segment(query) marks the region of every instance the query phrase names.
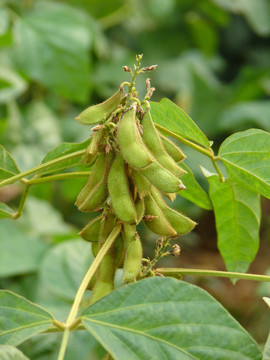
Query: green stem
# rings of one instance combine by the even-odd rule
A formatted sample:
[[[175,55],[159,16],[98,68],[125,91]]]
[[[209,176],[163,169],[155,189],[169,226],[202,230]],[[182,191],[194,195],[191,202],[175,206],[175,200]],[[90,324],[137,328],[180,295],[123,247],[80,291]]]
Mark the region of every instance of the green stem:
[[[219,176],[220,182],[224,183],[225,181],[225,179],[218,166],[216,160],[217,162],[217,158],[215,157],[213,157],[212,160],[212,162]]]
[[[51,160],[45,163],[39,165],[29,170],[20,173],[15,175],[16,176],[11,177],[0,182],[0,187],[11,184],[23,178],[28,176],[42,171],[53,166],[62,162],[65,160],[69,160],[83,155],[85,151],[85,149],[60,157],[52,160]]]
[[[196,144],[169,130],[160,125],[155,123],[156,127],[164,133],[168,135],[173,137],[178,140],[192,148],[198,151],[212,159],[214,158],[213,152],[211,148],[208,149]]]
[[[17,212],[12,215],[13,219],[18,219],[22,214],[24,207],[26,199],[28,195],[30,189],[30,185],[26,185],[22,196],[20,200],[20,202]]]
[[[66,322],[66,326],[70,327],[76,318],[82,298],[87,287],[92,277],[96,271],[102,260],[113,243],[116,237],[117,237],[121,230],[121,224],[119,223],[115,225],[115,226],[107,239],[99,251],[96,257],[87,272],[78,290],[76,295],[71,309]]]
[[[44,333],[59,333],[65,331],[61,328],[56,326],[52,326],[47,329],[48,330],[41,332]],[[70,329],[70,331],[85,330],[85,327],[83,325],[79,325],[74,329]]]
[[[220,271],[212,270],[190,269],[182,268],[157,268],[154,272],[167,276],[188,275],[201,276],[222,277],[227,278],[231,278],[242,279],[258,281],[264,281],[269,282],[270,280],[270,276],[262,275],[233,272]]]
[[[65,355],[66,350],[68,343],[68,341],[70,333],[70,329],[67,327],[64,331],[64,332],[59,353],[57,360],[63,360]]]
[[[23,179],[21,180],[22,182],[27,184],[28,185],[33,185],[40,184],[53,181],[59,180],[63,180],[75,178],[80,177],[88,177],[90,173],[91,172],[83,171],[82,172],[78,172],[62,173],[44,177],[33,179],[27,180],[29,179]]]

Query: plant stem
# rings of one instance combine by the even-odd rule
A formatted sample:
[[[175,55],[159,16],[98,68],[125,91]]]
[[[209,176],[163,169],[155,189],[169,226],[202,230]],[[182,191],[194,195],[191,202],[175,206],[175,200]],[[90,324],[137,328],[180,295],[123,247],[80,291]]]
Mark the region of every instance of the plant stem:
[[[218,166],[216,162],[217,160],[216,156],[215,158],[214,156],[212,159],[212,162],[219,176],[220,182],[224,183],[225,181],[225,179]]]
[[[70,179],[80,177],[88,177],[90,173],[90,171],[83,171],[81,172],[76,172],[62,173],[44,177],[33,179],[27,180],[29,179],[22,179],[21,182],[25,183],[28,185],[33,185],[40,184],[53,181]]]
[[[63,360],[68,342],[68,340],[71,328],[75,320],[78,313],[80,304],[84,294],[91,279],[101,262],[103,258],[106,254],[121,230],[122,225],[119,223],[117,223],[101,248],[93,262],[89,268],[82,281],[77,292],[72,306],[68,316],[65,324],[66,328],[64,332],[60,349],[58,359],[56,360]]]
[[[156,123],[155,122],[156,127],[164,133],[168,135],[173,137],[178,140],[192,148],[198,151],[212,159],[214,158],[213,152],[211,148],[208,149],[194,143],[171,131]]]
[[[270,280],[270,276],[265,275],[251,274],[234,272],[230,272],[213,270],[190,269],[183,268],[158,268],[154,271],[165,276],[189,275],[200,276],[222,277],[227,278],[234,278],[250,280],[259,281],[264,281],[269,282]]]
[[[99,251],[96,257],[87,272],[78,290],[76,295],[71,309],[66,322],[66,326],[70,326],[74,321],[77,315],[79,307],[80,304],[85,291],[92,277],[96,271],[103,258],[106,254],[109,249],[120,232],[121,228],[122,225],[119,223],[115,225],[115,226],[107,239]]]
[[[66,350],[68,343],[68,341],[70,333],[70,329],[67,327],[64,331],[64,332],[61,345],[59,353],[57,360],[63,360],[65,355]]]
[[[51,167],[52,166],[60,163],[65,160],[69,160],[83,155],[85,151],[85,149],[60,157],[52,160],[51,160],[45,163],[39,165],[33,168],[15,175],[11,177],[0,182],[0,187],[11,184],[23,178],[36,173],[41,172],[41,171]]]
[[[12,218],[14,219],[18,219],[22,214],[26,199],[28,195],[30,189],[30,185],[27,184],[25,187],[22,197],[21,197],[19,206],[17,212],[13,214]]]

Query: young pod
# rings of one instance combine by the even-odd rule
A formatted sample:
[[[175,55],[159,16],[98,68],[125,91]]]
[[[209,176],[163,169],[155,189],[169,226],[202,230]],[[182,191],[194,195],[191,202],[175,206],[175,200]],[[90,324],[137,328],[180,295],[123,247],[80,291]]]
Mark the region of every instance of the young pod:
[[[185,234],[189,232],[195,227],[196,223],[184,215],[177,211],[169,207],[164,200],[163,197],[158,190],[153,187],[151,190],[151,195],[156,204],[157,204],[163,213],[165,217],[170,224],[178,235]]]
[[[164,149],[163,144],[155,127],[155,125],[152,120],[150,110],[144,114],[144,116],[142,120],[143,132],[142,138],[147,147],[156,160],[166,169],[168,170],[178,178],[186,172],[181,168],[177,164],[168,154]]]
[[[91,242],[98,242],[99,235],[101,224],[102,218],[103,220],[103,215],[99,215],[93,219],[79,232],[79,236],[80,236],[85,240]]]
[[[122,92],[119,89],[114,95],[103,102],[99,104],[91,106],[86,109],[81,113],[74,119],[81,123],[86,125],[90,125],[102,122],[105,119],[117,108],[124,96]]]
[[[140,198],[144,198],[147,195],[150,190],[151,186],[151,182],[138,170],[137,169],[133,169],[132,172],[132,177],[136,188]]]
[[[91,173],[89,181],[78,196],[75,205],[77,205],[79,210],[85,212],[90,212],[96,209],[103,204],[106,199],[108,195],[107,186],[107,180],[108,174],[112,161],[112,153],[107,154],[99,154],[99,157]],[[99,177],[94,175],[96,167],[97,171],[101,173],[99,167],[103,166],[103,173],[98,182],[94,181]],[[102,162],[98,162],[100,157],[105,159],[102,166]],[[92,179],[91,177],[92,173],[93,175]]]
[[[124,224],[122,233],[123,233],[125,253],[125,257],[123,269],[123,282],[131,282],[135,280],[139,273],[141,268],[142,254],[142,247],[140,238],[136,230],[136,226],[134,225]]]
[[[177,233],[165,216],[163,212],[156,202],[150,192],[144,199],[145,203],[145,209],[146,219],[148,215],[150,215],[154,217],[149,221],[145,221],[146,226],[153,232],[159,235],[171,237],[177,235]]]
[[[134,104],[121,118],[119,122],[117,132],[117,136],[122,154],[124,158],[129,165],[134,168],[140,168],[144,167],[148,165],[153,161],[151,155],[144,144],[141,138],[136,121],[136,107]]]
[[[87,148],[86,149],[84,156],[84,162],[86,166],[90,166],[93,161],[99,150],[99,147],[106,134],[106,128],[103,127],[98,131],[93,132],[92,136],[91,137],[91,141]]]
[[[137,217],[135,206],[131,196],[129,186],[127,172],[127,167],[121,153],[118,153],[112,164],[108,177],[108,184],[109,194],[111,198],[112,207],[117,217],[121,220],[125,222],[132,223],[136,223]]]
[[[162,143],[166,151],[173,159],[177,164],[187,158],[186,157],[185,155],[179,147],[173,142],[165,136],[163,134],[159,133],[159,135],[162,141]]]
[[[150,182],[160,190],[167,193],[174,193],[180,191],[181,189],[185,189],[185,187],[181,181],[180,179],[179,179],[168,170],[161,165],[156,161],[149,165],[144,168],[140,169],[143,175],[147,177]]]

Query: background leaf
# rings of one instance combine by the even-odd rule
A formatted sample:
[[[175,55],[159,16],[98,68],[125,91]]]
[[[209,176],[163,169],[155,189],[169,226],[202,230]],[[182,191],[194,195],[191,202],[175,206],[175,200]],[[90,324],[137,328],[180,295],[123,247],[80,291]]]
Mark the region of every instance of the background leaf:
[[[0,181],[6,179],[15,175],[19,173],[20,172],[14,160],[8,152],[4,147],[0,145]]]
[[[26,14],[22,19],[17,21],[14,28],[15,48],[15,54],[19,68],[29,76],[55,91],[59,94],[70,100],[81,102],[86,102],[89,89],[89,83],[84,80],[90,76],[89,58],[87,53],[90,48],[90,34],[87,15],[78,10],[67,5],[55,2],[41,1],[37,1],[34,5],[30,12]]]
[[[31,360],[23,354],[20,350],[15,347],[8,345],[0,345],[0,358],[3,360]]]
[[[81,143],[65,143],[61,144],[47,154],[42,161],[42,163],[45,163],[63,156],[74,153],[80,150],[86,149],[90,141],[90,139],[87,140]],[[60,163],[56,165],[53,165],[49,168],[41,171],[44,173],[53,172],[80,164],[82,156],[82,155],[76,157],[65,160],[64,160]]]
[[[182,162],[180,166],[188,173],[181,176],[181,181],[183,182],[187,189],[179,192],[179,195],[189,200],[197,205],[202,208],[207,210],[211,210],[212,209],[212,205],[208,196],[208,195],[202,187],[198,183],[189,167],[184,163]]]
[[[209,188],[209,195],[213,205],[215,216],[218,239],[218,248],[225,262],[228,271],[245,272],[256,255],[259,245],[259,230],[261,213],[260,206],[260,199],[259,195],[238,184],[226,179],[226,183],[221,183],[217,175],[207,177]]]
[[[12,218],[12,217],[14,213],[12,209],[4,203],[0,203],[0,219],[5,218]]]
[[[47,330],[50,325],[52,325],[53,318],[48,312],[24,298],[16,294],[6,290],[0,290],[0,305],[1,317],[0,343],[14,345],[16,346],[37,333]]]
[[[4,277],[17,275],[35,271],[38,267],[43,256],[48,246],[39,238],[35,236],[30,236],[20,227],[14,223],[14,220],[1,220],[0,233],[0,277]]]
[[[87,330],[100,341],[103,345],[117,360],[132,359],[149,359],[149,353],[153,359],[160,359],[161,353],[164,359],[172,360],[179,359],[224,359],[228,358],[236,360],[261,360],[261,354],[257,344],[245,331],[227,312],[221,305],[202,289],[184,282],[169,278],[150,278],[123,287],[107,296],[86,309],[82,316],[82,321]]]
[[[164,98],[159,103],[151,102],[151,113],[153,120],[156,124],[160,125],[173,132],[185,138],[196,142],[208,148],[210,146],[209,142],[207,138],[201,131],[197,126],[185,112],[175,104],[168,99]]]
[[[270,198],[270,133],[257,129],[252,129],[242,132],[236,133],[229,137],[221,144],[218,155],[225,165],[229,175],[232,179],[254,191],[256,191],[265,197]]]

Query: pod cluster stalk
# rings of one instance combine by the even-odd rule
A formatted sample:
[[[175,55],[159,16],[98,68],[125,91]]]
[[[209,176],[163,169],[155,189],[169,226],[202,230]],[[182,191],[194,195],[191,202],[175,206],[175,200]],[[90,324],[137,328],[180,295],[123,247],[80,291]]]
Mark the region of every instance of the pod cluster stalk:
[[[179,164],[185,157],[182,150],[157,130],[151,116],[151,108],[149,100],[155,88],[150,88],[150,79],[145,80],[147,91],[144,100],[140,102],[134,85],[136,76],[142,72],[154,70],[155,66],[140,68],[141,55],[138,54],[134,72],[128,67],[124,67],[124,71],[130,72],[132,76],[132,81],[121,85],[119,90],[111,97],[102,103],[88,107],[75,119],[85,125],[99,124],[92,129],[91,141],[85,152],[83,159],[85,166],[93,166],[88,181],[79,194],[75,203],[79,210],[87,213],[96,212],[97,216],[84,227],[79,234],[83,239],[92,242],[92,249],[95,256],[114,227],[120,223],[122,230],[111,248],[102,261],[95,277],[95,282],[90,284],[92,290],[91,303],[106,295],[114,289],[114,276],[117,268],[123,267],[123,282],[131,282],[140,277],[142,257],[142,247],[141,240],[136,229],[142,220],[150,230],[156,234],[167,238],[174,237],[190,232],[196,224],[184,215],[168,206],[164,199],[166,195],[170,200],[174,200],[177,193],[185,188],[180,178],[185,172]],[[124,90],[125,85],[129,86],[126,94]]]

